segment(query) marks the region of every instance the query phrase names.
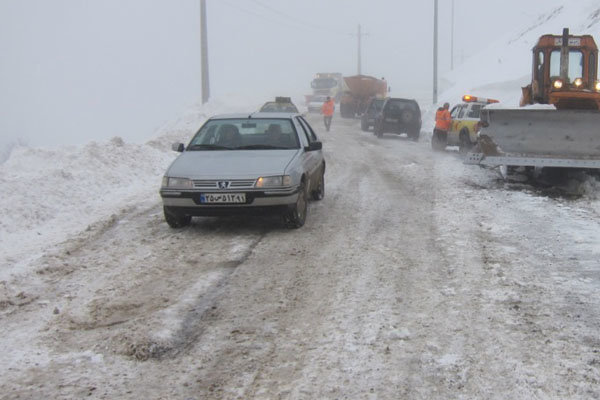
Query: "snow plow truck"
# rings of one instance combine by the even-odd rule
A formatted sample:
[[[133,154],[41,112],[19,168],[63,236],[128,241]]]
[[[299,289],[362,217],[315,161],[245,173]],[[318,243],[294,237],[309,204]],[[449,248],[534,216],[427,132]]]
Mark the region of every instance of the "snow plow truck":
[[[533,49],[532,79],[530,84],[522,89],[521,107],[512,109],[488,106],[481,111],[481,128],[476,149],[467,155],[465,164],[476,164],[494,167],[545,167],[600,168],[600,83],[597,79],[598,49],[592,35],[573,36],[566,27],[561,35],[542,35]]]
[[[370,99],[375,97],[386,98],[388,89],[387,82],[383,79],[378,79],[374,77],[365,75],[354,75],[356,76],[344,77],[344,91],[340,101],[340,113],[343,118],[353,118],[360,115],[366,111],[366,107]]]

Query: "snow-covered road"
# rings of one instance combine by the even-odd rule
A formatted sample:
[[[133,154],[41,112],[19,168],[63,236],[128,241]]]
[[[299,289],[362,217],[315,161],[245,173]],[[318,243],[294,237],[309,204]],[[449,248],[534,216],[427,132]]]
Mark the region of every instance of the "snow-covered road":
[[[462,164],[457,152],[432,153],[425,138],[417,144],[389,134],[380,140],[370,133],[360,131],[358,122],[335,117],[331,132],[321,132],[327,164],[325,200],[311,203],[306,225],[300,230],[285,230],[276,218],[195,219],[191,227],[174,232],[164,223],[158,196],[135,207],[120,206],[119,211],[31,261],[26,273],[13,275],[0,283],[0,398],[246,399],[343,399],[600,398],[600,207],[593,191],[575,200],[548,196],[524,185],[515,190],[490,171]],[[311,117],[314,126],[322,131],[319,118]]]

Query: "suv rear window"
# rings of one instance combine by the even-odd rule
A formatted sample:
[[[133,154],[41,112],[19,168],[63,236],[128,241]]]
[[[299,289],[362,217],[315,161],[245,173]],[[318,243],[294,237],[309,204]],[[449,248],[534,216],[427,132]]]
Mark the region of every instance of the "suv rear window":
[[[407,110],[418,112],[420,112],[418,105],[414,102],[410,101],[398,100],[389,100],[385,107],[385,112],[392,114],[398,114],[402,111]]]

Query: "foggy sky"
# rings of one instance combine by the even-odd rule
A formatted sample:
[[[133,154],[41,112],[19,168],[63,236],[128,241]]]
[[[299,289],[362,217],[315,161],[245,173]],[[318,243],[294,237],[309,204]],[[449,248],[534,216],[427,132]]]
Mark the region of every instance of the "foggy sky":
[[[120,136],[127,141],[141,142],[154,136],[159,128],[200,99],[199,0],[104,0],[100,1],[62,0],[0,0],[0,137],[0,142],[19,137],[31,145],[78,144]],[[349,76],[357,73],[357,25],[361,23],[365,36],[362,40],[362,73],[386,78],[395,97],[413,97],[432,89],[432,51],[433,1],[382,0],[207,0],[211,95],[222,100],[242,96],[259,99],[277,94],[298,96],[310,92],[310,82],[315,72],[341,72]],[[506,31],[534,20],[561,0],[511,0],[497,1],[455,0],[455,65]],[[450,0],[440,0],[439,75],[450,68]]]

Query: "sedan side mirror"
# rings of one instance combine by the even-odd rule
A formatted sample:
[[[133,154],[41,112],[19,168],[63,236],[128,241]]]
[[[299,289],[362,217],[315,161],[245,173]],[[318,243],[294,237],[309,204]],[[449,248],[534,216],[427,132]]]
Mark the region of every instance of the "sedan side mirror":
[[[185,148],[183,143],[173,143],[171,148],[172,148],[173,151],[179,152],[183,152]]]
[[[309,144],[309,146],[305,147],[305,151],[312,151],[321,150],[322,148],[322,142],[318,141],[314,141]]]

